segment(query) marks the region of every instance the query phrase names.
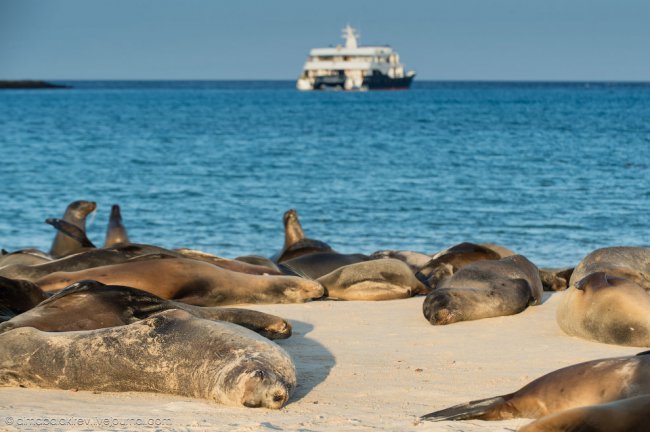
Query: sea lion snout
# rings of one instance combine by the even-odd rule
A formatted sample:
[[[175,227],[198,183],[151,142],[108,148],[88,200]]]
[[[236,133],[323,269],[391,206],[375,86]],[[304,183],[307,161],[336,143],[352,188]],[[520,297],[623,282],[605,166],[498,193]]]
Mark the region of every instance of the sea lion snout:
[[[245,407],[252,408],[264,407],[271,409],[279,409],[283,407],[289,399],[290,393],[286,386],[277,381],[277,377],[272,372],[259,369],[246,373],[244,388],[244,394],[241,402]]]

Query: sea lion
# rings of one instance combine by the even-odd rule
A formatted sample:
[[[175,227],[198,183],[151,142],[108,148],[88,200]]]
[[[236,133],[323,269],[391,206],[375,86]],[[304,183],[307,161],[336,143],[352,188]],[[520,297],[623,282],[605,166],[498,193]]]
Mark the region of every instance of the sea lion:
[[[419,269],[419,273],[426,279],[429,286],[435,288],[440,280],[444,278],[452,275],[460,269],[467,265],[478,261],[487,260],[498,260],[502,258],[498,252],[488,247],[472,243],[465,242],[450,247],[433,255],[430,261]]]
[[[409,266],[400,260],[392,259],[382,259],[362,262],[342,267],[317,279],[325,288],[327,297],[345,300],[388,300],[412,297],[417,294],[427,294],[428,288],[415,277]]]
[[[180,256],[210,263],[226,269],[243,273],[258,275],[283,275],[284,273],[275,266],[271,267],[264,265],[259,265],[235,259],[230,259],[224,258],[201,251],[185,248],[180,248],[172,250]]]
[[[645,289],[650,291],[650,248],[636,247],[609,247],[596,250],[587,255],[576,267],[570,279],[570,285],[572,286],[589,274],[599,272],[604,272],[612,276],[620,277],[631,280]]]
[[[130,241],[126,229],[123,224],[121,214],[120,206],[117,204],[113,204],[111,210],[106,236],[104,244],[104,248],[114,246],[120,244],[128,244]]]
[[[132,391],[165,393],[212,400],[218,403],[279,409],[286,403],[296,385],[295,367],[287,353],[277,345],[247,329],[230,323],[200,319],[182,310],[168,310],[128,325],[88,331],[49,333],[30,327],[17,328],[0,335],[0,386],[15,386],[100,391]]]
[[[228,270],[200,261],[183,258],[168,258],[164,259],[138,259],[118,264],[92,268],[75,272],[55,272],[34,282],[46,292],[58,290],[80,280],[96,280],[108,285],[121,285],[140,289],[154,294],[164,299],[170,299],[200,306],[214,306],[243,303],[292,303],[308,301],[323,296],[323,287],[317,282],[292,276],[270,276],[250,275]]]
[[[267,267],[273,270],[282,273],[278,267],[271,259],[262,256],[254,255],[244,255],[246,256],[241,256],[234,258],[234,260],[256,265],[260,266]]]
[[[24,265],[33,265],[51,261],[52,257],[45,253],[39,250],[29,248],[31,249],[24,249],[11,252],[3,251],[2,255],[0,255],[0,268],[15,264]]]
[[[0,323],[11,319],[15,316],[23,313],[31,309],[46,299],[47,295],[36,285],[28,281],[11,279],[0,276]]]
[[[428,294],[423,303],[423,314],[431,324],[438,325],[520,313],[529,306],[541,304],[543,289],[537,267],[522,255],[514,255],[498,260],[482,260],[464,266],[450,277],[445,278],[437,284],[436,288]]]
[[[283,215],[283,220],[285,231],[285,238],[283,248],[271,257],[271,260],[276,263],[280,263],[287,260],[312,253],[319,252],[335,252],[330,246],[322,241],[306,238],[295,209],[290,209]]]
[[[163,299],[154,295],[134,288],[119,286],[108,286],[96,281],[88,280],[74,283],[36,306],[8,321],[0,324],[0,333],[19,327],[31,327],[50,332],[89,330],[129,324],[165,310],[174,309],[181,309],[195,316],[206,319],[225,321],[243,326],[270,339],[285,339],[291,335],[291,325],[284,320],[278,317],[261,312],[245,309],[195,306]]]
[[[283,270],[284,274],[295,275],[312,279],[317,279],[341,267],[371,260],[368,256],[361,254],[341,254],[334,252],[318,252],[301,256],[284,261],[278,265],[281,270]]]
[[[96,203],[89,201],[74,201],[68,205],[64,214],[63,220],[76,226],[85,232],[86,216],[96,209]],[[58,231],[51,246],[50,253],[54,258],[58,258],[78,252],[82,246],[74,239],[69,237]]]
[[[650,295],[640,286],[630,280],[612,276],[604,272],[596,272],[587,276],[568,289],[563,295],[557,309],[556,318],[559,326],[566,334],[592,340],[612,344],[645,347],[650,347]]]
[[[434,421],[478,419],[485,420],[500,420],[523,417],[528,418],[537,418],[576,407],[610,402],[626,398],[650,394],[650,355],[642,353],[636,356],[629,356],[594,360],[566,367],[547,374],[533,381],[514,393],[470,402],[448,408],[422,416],[421,419]]]
[[[545,291],[563,291],[568,288],[570,279],[574,269],[573,267],[566,267],[562,268],[540,268],[539,271],[541,280]]]
[[[397,259],[406,263],[411,269],[415,273],[419,272],[421,268],[428,264],[431,260],[433,256],[419,252],[403,250],[382,250],[374,252],[370,256],[371,259],[381,259],[388,258]]]
[[[648,414],[650,410],[650,395],[644,395],[619,400],[607,403],[575,408],[563,411],[543,417],[521,428],[518,432],[639,432],[648,430]]]

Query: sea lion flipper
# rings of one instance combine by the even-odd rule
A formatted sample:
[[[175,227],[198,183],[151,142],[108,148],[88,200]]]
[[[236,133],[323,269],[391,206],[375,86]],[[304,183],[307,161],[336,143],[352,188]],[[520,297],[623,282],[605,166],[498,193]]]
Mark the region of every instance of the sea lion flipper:
[[[505,395],[473,401],[467,403],[454,406],[438,411],[427,414],[420,417],[421,420],[432,421],[461,420],[474,419],[479,418],[506,402],[513,394]]]
[[[75,225],[61,219],[52,218],[48,218],[45,222],[51,225],[60,232],[71,238],[72,238],[80,243],[82,247],[96,248],[94,244],[89,240],[84,231]]]

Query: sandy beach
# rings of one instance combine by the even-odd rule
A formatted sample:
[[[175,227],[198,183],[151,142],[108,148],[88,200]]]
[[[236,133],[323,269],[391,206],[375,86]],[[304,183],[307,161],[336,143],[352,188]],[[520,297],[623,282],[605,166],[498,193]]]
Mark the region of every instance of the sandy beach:
[[[387,430],[418,431],[513,431],[527,423],[526,419],[495,422],[475,421],[430,423],[417,420],[420,415],[462,402],[512,392],[540,375],[571,364],[599,358],[633,354],[644,350],[596,343],[566,336],[555,323],[555,312],[562,293],[545,293],[545,303],[517,315],[435,327],[425,320],[421,311],[423,297],[383,302],[354,302],[320,301],[305,304],[249,306],[255,309],[290,319],[294,330],[292,338],[278,342],[292,355],[298,371],[298,388],[285,408],[278,411],[228,407],[201,400],[149,393],[101,393],[15,388],[0,388],[0,429],[14,431],[166,430],[183,431],[227,430],[232,431],[280,430],[295,431]],[[41,426],[47,420],[58,424]]]

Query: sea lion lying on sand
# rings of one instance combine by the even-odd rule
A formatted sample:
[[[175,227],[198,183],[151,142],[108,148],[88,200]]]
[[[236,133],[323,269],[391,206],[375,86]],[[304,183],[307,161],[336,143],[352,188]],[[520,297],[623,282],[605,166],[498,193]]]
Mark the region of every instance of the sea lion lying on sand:
[[[304,255],[284,261],[277,266],[286,274],[299,276],[311,279],[317,279],[342,267],[371,260],[368,256],[361,254],[341,254],[334,252],[319,252],[305,255]]]
[[[291,325],[281,318],[261,312],[245,309],[195,306],[160,298],[152,294],[133,288],[121,286],[108,286],[96,281],[84,280],[73,284],[32,308],[8,321],[0,324],[0,333],[21,327],[33,327],[43,331],[53,332],[89,330],[129,324],[146,318],[161,311],[172,309],[180,309],[200,318],[225,321],[243,326],[270,339],[285,339],[291,335]]]
[[[445,409],[422,416],[421,419],[434,421],[479,419],[484,420],[501,420],[515,418],[539,418],[547,415],[582,406],[605,403],[637,396],[650,394],[650,356],[647,351],[636,356],[631,356],[603,359],[585,362],[560,369],[545,375],[533,381],[514,393],[470,402]]]
[[[211,400],[222,404],[279,409],[287,402],[296,385],[295,367],[287,353],[276,344],[243,327],[224,322],[199,319],[182,310],[168,310],[132,324],[97,330],[55,333],[43,332],[31,327],[17,328],[0,335],[0,385],[97,391],[131,391],[165,393]]]
[[[46,292],[60,290],[73,283],[83,280],[96,280],[108,285],[121,285],[143,290],[165,299],[177,300],[186,303],[201,306],[214,306],[245,303],[294,303],[303,302],[322,297],[324,290],[318,282],[292,276],[267,276],[251,275],[227,270],[204,262],[182,258],[163,258],[165,259],[137,260],[113,265],[98,267],[75,272],[55,272],[34,282]]]
[[[423,307],[424,316],[431,324],[438,325],[515,314],[524,310],[530,305],[537,305],[541,303],[543,290],[537,267],[522,255],[514,255],[498,260],[481,260],[464,266],[450,277],[443,278],[424,300]]]
[[[22,280],[14,280],[0,276],[0,323],[11,319],[15,316],[23,313],[31,309],[46,299],[47,295],[37,286],[30,282]]]
[[[556,318],[559,326],[566,334],[592,340],[612,344],[645,347],[650,347],[650,294],[643,288],[630,280],[610,275],[604,272],[597,272],[588,275],[569,288],[563,295],[557,309]]]
[[[647,290],[650,290],[650,248],[634,247],[609,247],[596,250],[587,255],[576,267],[570,279],[570,285],[573,286],[579,281],[590,274],[598,272],[604,272],[612,276],[628,279]]]

